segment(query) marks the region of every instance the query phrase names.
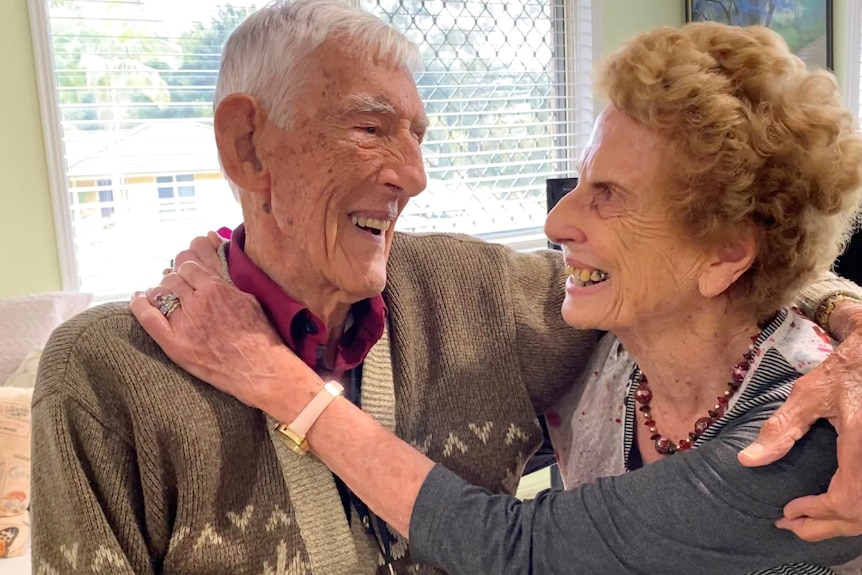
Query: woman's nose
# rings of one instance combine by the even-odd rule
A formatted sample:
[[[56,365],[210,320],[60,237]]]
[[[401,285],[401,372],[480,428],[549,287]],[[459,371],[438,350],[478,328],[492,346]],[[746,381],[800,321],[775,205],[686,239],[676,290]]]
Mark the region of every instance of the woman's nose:
[[[561,244],[568,242],[582,243],[586,241],[587,237],[580,225],[582,221],[583,202],[580,201],[579,186],[560,199],[557,204],[548,215],[544,229],[546,235],[552,243]]]

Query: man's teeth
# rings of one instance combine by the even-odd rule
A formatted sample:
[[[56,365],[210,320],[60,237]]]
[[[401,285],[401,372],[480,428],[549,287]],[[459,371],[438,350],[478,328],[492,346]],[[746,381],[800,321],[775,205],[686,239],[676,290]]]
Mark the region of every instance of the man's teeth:
[[[585,287],[603,282],[609,278],[609,273],[596,269],[578,269],[570,266],[566,266],[566,274],[572,278],[578,287]]]
[[[385,220],[356,216],[352,216],[352,224],[361,228],[366,228],[380,232],[384,232],[389,229],[391,222],[389,219]]]

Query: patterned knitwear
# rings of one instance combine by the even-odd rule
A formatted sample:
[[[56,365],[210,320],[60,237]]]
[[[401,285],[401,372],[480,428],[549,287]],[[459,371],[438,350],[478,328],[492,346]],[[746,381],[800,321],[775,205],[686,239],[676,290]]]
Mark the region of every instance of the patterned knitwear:
[[[43,355],[33,404],[33,556],[35,572],[46,575],[88,573],[133,574],[371,574],[380,560],[375,543],[360,525],[349,525],[331,473],[316,458],[296,456],[274,435],[265,415],[199,381],[171,362],[136,322],[125,304],[110,304],[87,311],[56,330]],[[562,322],[563,270],[559,253],[520,254],[463,236],[395,234],[384,295],[389,312],[387,330],[368,355],[363,365],[362,408],[411,444],[471,482],[499,493],[513,493],[526,460],[542,441],[534,412],[543,412],[578,379],[598,334],[573,330]],[[854,291],[854,285],[830,279],[827,285],[811,289],[803,303],[815,308],[827,291]],[[406,543],[400,540],[393,550],[396,557],[407,554]],[[410,566],[410,573],[438,573],[427,566]]]
[[[108,304],[85,312],[57,330],[43,353],[33,407],[33,556],[35,572],[50,574],[102,573],[371,574],[380,560],[375,542],[359,524],[349,525],[331,473],[315,457],[294,455],[273,433],[274,421],[189,375],[169,360],[137,323],[125,304]],[[363,362],[362,408],[418,449],[466,478],[495,492],[513,493],[526,461],[542,441],[535,414],[545,410],[577,379],[598,334],[569,329],[559,317],[564,277],[559,253],[519,254],[505,248],[460,236],[395,234],[384,295],[389,312],[387,330]],[[396,557],[408,554],[406,542],[399,539],[393,551]],[[410,573],[437,573],[430,567],[413,565]]]

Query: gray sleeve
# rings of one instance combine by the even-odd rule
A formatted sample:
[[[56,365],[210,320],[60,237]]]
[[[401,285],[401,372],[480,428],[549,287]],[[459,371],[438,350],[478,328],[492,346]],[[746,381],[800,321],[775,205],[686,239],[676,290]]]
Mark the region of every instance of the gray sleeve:
[[[834,539],[819,543],[806,543],[789,532],[775,528],[772,522],[782,515],[782,507],[794,497],[824,492],[836,468],[834,431],[826,422],[818,422],[781,462],[762,468],[744,468],[736,461],[736,453],[753,439],[763,420],[776,406],[769,406],[726,428],[722,434],[701,447],[617,477],[604,478],[570,491],[544,491],[536,499],[522,502],[510,496],[495,495],[467,483],[438,464],[424,482],[413,510],[410,528],[412,559],[436,565],[452,575],[641,573],[646,574],[744,573],[798,561],[833,566],[862,554],[862,537]]]

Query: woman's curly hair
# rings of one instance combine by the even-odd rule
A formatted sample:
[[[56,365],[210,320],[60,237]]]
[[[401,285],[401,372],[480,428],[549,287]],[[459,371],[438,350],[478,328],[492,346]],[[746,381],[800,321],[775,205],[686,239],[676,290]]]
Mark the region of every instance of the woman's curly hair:
[[[687,236],[709,245],[724,245],[740,227],[753,225],[758,237],[758,251],[752,267],[731,287],[730,296],[764,316],[789,303],[799,289],[830,268],[852,231],[862,199],[862,138],[853,115],[842,102],[832,75],[825,71],[811,71],[792,53],[779,35],[764,27],[736,27],[713,23],[693,23],[677,28],[661,28],[632,39],[605,61],[597,84],[615,108],[669,140],[670,211]]]

